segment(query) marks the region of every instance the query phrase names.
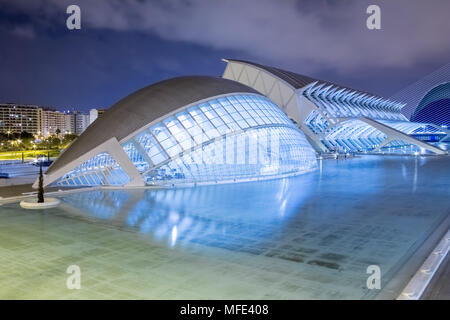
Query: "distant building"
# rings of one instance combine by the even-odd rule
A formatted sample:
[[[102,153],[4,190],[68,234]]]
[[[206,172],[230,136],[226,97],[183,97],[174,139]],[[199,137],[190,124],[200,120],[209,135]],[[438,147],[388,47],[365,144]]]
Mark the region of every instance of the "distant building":
[[[83,133],[90,124],[90,115],[88,114],[80,113],[75,111],[74,113],[75,123],[75,134],[79,134]]]
[[[56,133],[59,128],[60,133],[64,134],[69,133],[75,133],[75,119],[73,113],[67,113],[50,109],[42,109],[42,114],[41,123],[42,133],[44,136],[56,134]]]
[[[25,131],[35,135],[41,135],[46,136],[56,134],[58,128],[61,134],[80,134],[85,131],[88,126],[96,119],[102,116],[105,110],[92,109],[89,114],[83,113],[75,110],[67,111],[59,111],[51,108],[34,105],[29,105],[9,103],[0,104],[0,133],[20,133]]]
[[[28,105],[8,103],[6,104],[0,104],[0,133],[20,133],[24,131],[33,134],[39,134],[42,130],[41,123],[42,109],[37,106],[33,105]]]
[[[101,109],[95,109],[95,108],[90,110],[89,119],[90,122],[88,123],[92,124],[97,118],[99,118],[104,114],[105,110]]]

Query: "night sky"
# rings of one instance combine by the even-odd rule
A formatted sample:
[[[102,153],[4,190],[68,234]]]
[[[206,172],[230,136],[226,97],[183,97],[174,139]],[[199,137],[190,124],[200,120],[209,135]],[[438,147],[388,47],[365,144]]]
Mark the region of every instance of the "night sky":
[[[162,1],[116,0],[0,0],[0,82],[0,102],[28,103],[64,109],[74,108],[86,111],[93,107],[106,108],[124,96],[148,84],[175,76],[197,74],[221,76],[225,66],[221,58],[245,59],[282,68],[388,97],[410,84],[439,68],[450,61],[450,0],[403,0],[387,1],[343,0],[335,1],[309,0],[303,1],[279,0],[166,0]],[[66,25],[66,9],[69,4],[78,4],[81,9],[81,30],[67,30]],[[378,4],[381,8],[381,30],[367,30],[366,25],[368,4]]]

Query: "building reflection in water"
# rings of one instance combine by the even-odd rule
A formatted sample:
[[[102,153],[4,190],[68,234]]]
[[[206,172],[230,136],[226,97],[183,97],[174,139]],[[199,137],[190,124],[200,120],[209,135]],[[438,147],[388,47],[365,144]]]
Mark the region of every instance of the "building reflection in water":
[[[266,241],[286,224],[293,215],[301,214],[301,208],[316,183],[315,173],[298,177],[257,182],[158,190],[146,189],[120,190],[98,190],[78,193],[62,198],[66,208],[71,212],[97,222],[102,221],[119,227],[132,228],[151,235],[157,240],[166,243],[170,246],[198,243],[210,246],[232,249],[250,245],[254,242]]]

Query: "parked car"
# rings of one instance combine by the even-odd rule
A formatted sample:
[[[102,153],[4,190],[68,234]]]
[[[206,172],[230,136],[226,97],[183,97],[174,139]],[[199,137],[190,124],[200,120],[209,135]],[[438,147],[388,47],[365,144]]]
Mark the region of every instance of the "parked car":
[[[35,166],[41,166],[46,167],[50,166],[53,162],[53,160],[44,160],[40,161],[42,160],[36,161],[36,160],[31,163],[31,164]]]
[[[39,166],[47,167],[50,166],[53,161],[49,159],[47,155],[43,154],[38,154],[35,159],[31,162],[32,165]]]
[[[9,173],[1,173],[0,171],[0,179],[6,179],[10,178]]]

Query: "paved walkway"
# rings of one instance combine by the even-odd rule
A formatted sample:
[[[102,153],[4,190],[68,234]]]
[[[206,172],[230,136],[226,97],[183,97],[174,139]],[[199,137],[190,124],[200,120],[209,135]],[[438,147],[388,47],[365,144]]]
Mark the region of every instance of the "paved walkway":
[[[442,263],[440,267],[432,279],[428,287],[425,291],[422,297],[422,300],[450,300],[450,256],[449,253]]]

